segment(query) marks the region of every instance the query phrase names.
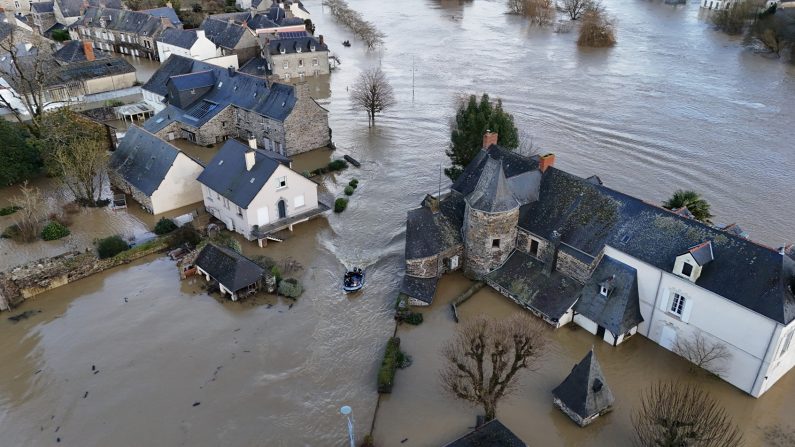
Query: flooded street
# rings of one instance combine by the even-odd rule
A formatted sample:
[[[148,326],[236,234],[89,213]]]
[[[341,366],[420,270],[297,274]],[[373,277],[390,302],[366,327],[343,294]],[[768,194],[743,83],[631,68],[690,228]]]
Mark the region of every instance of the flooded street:
[[[657,2],[606,0],[607,11],[617,17],[618,45],[610,50],[577,50],[575,33],[561,34],[527,25],[521,18],[505,15],[505,1],[408,0],[401,2],[354,0],[348,2],[387,34],[384,51],[365,53],[360,42],[322,13],[320,0],[305,0],[313,21],[343,63],[331,76],[331,87],[313,86],[319,104],[328,109],[337,152],[319,151],[294,161],[297,171],[349,153],[364,165],[317,179],[323,189],[338,195],[353,176],[361,181],[346,211],[296,226],[289,239],[260,249],[254,243],[243,244],[245,254],[295,259],[305,267],[297,274],[306,291],[295,304],[269,297],[234,304],[206,294],[197,283],[180,283],[174,263],[159,255],[42,294],[14,311],[42,310],[28,319],[15,324],[0,316],[0,446],[64,445],[71,446],[207,445],[346,446],[345,424],[337,409],[344,404],[353,406],[358,440],[369,431],[377,400],[375,378],[387,338],[393,333],[392,309],[402,271],[406,211],[418,205],[425,193],[439,188],[439,165],[447,165],[448,123],[460,94],[486,92],[502,98],[521,132],[542,151],[557,153],[557,166],[580,175],[598,174],[606,185],[658,203],[679,187],[696,189],[711,203],[718,222],[737,222],[757,240],[776,246],[795,238],[792,175],[795,165],[791,135],[795,113],[795,68],[742,50],[738,42],[714,31],[700,18],[697,3],[676,7]],[[767,426],[789,423],[795,411],[795,376],[791,373],[760,399],[753,399],[721,381],[690,377],[683,361],[639,336],[618,348],[605,347],[584,331],[564,328],[551,334],[553,348],[543,368],[523,379],[518,395],[498,408],[499,418],[532,445],[624,445],[631,434],[629,418],[641,388],[661,377],[698,381],[720,398],[747,433],[751,445],[762,445]],[[442,395],[436,379],[438,349],[455,328],[445,303],[468,285],[455,275],[445,279],[421,327],[400,327],[404,350],[415,358],[412,367],[398,372],[394,393],[382,400],[375,432],[378,446],[432,446],[453,440],[473,425],[476,410]],[[593,344],[618,403],[614,413],[581,430],[552,406],[550,391]],[[0,271],[29,259],[88,245],[95,237],[148,231],[156,219],[131,206],[127,211],[87,210],[75,219],[81,235],[23,246],[0,239]],[[365,113],[352,110],[347,91],[362,70],[380,63],[394,88],[398,103],[368,130]],[[508,301],[484,290],[460,308],[464,318],[480,312],[500,316],[516,310]],[[343,266],[366,266],[369,281],[362,293],[348,298],[338,288]],[[13,190],[0,190],[0,206],[5,206]],[[53,191],[49,179],[36,184]],[[339,45],[348,38],[353,48]]]

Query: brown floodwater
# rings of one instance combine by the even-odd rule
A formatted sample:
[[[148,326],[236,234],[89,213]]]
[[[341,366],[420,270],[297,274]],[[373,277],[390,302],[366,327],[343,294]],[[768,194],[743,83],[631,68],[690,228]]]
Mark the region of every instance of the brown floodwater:
[[[364,52],[361,43],[322,12],[319,0],[306,0],[314,22],[343,62],[325,85],[312,86],[320,104],[328,109],[337,153],[319,152],[305,157],[308,167],[348,153],[363,162],[363,167],[317,178],[323,189],[339,196],[346,182],[356,176],[361,182],[346,211],[299,225],[284,243],[244,244],[245,253],[299,261],[304,269],[291,274],[301,279],[307,290],[291,309],[288,302],[269,297],[233,304],[205,294],[199,284],[178,281],[174,264],[162,257],[151,257],[35,297],[16,311],[42,310],[20,324],[0,319],[0,445],[35,446],[60,442],[64,445],[283,445],[344,446],[346,428],[337,408],[344,404],[353,406],[358,439],[369,430],[376,404],[375,376],[387,337],[393,333],[392,308],[403,267],[405,212],[439,187],[439,169],[449,137],[448,123],[460,94],[486,92],[502,98],[520,130],[541,150],[557,153],[558,166],[580,175],[598,174],[607,185],[657,203],[679,187],[692,187],[712,203],[718,222],[738,222],[756,239],[775,246],[793,238],[792,175],[795,163],[790,134],[795,114],[795,68],[744,50],[738,42],[712,30],[695,4],[675,7],[654,1],[606,0],[606,7],[617,19],[619,45],[609,50],[578,50],[575,33],[559,34],[505,14],[504,1],[407,0],[400,2],[349,0],[350,4],[387,33],[385,51]],[[616,349],[605,346],[583,331],[564,328],[551,334],[553,347],[542,369],[523,378],[519,394],[499,407],[499,417],[532,445],[625,445],[631,434],[629,416],[641,389],[661,376],[697,381],[715,394],[743,426],[752,445],[761,445],[769,426],[790,424],[795,404],[795,376],[789,374],[759,400],[748,397],[726,383],[689,376],[681,360],[639,337]],[[405,350],[414,357],[414,365],[399,372],[394,393],[382,400],[375,431],[379,445],[436,445],[455,438],[473,424],[476,410],[443,395],[436,380],[439,347],[455,329],[444,302],[468,284],[456,276],[443,280],[437,304],[425,311],[427,321],[417,328],[400,328]],[[549,392],[593,344],[618,401],[615,412],[581,430],[553,408]],[[352,109],[348,92],[361,70],[380,64],[389,78],[399,103],[368,130],[364,113]],[[75,231],[82,244],[106,233],[147,231],[156,219],[133,207],[123,214],[91,209]],[[0,240],[0,268],[66,249],[62,242],[22,245]],[[481,312],[501,316],[517,310],[512,304],[484,290],[462,307],[464,317]],[[338,288],[343,265],[368,268],[368,284],[360,295],[344,296]],[[0,190],[0,204],[7,202],[9,189]]]

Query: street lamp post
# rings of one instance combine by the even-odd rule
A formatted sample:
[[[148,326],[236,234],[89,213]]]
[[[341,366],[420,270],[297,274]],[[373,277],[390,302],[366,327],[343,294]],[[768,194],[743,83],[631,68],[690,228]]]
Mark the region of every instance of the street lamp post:
[[[351,407],[346,405],[346,406],[341,407],[340,412],[343,415],[347,417],[347,421],[348,431],[350,443],[350,447],[355,447],[354,429],[353,426],[352,411]]]

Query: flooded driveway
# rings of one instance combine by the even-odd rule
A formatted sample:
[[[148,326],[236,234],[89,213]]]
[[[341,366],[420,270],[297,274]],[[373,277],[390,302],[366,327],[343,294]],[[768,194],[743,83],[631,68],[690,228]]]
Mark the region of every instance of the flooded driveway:
[[[775,246],[793,238],[792,175],[795,165],[790,133],[795,112],[795,68],[742,50],[737,42],[711,30],[699,17],[697,4],[675,7],[658,2],[605,0],[609,12],[618,18],[618,46],[609,50],[578,50],[575,33],[561,34],[529,26],[520,18],[505,15],[504,1],[407,0],[402,2],[349,1],[387,34],[385,51],[365,53],[360,43],[321,12],[320,0],[306,0],[313,19],[343,63],[331,76],[331,96],[317,90],[320,104],[328,109],[338,156],[351,154],[364,166],[317,179],[325,189],[339,196],[346,181],[356,176],[361,182],[345,213],[299,225],[288,240],[261,249],[245,243],[245,253],[298,259],[306,292],[291,309],[285,301],[223,302],[202,292],[198,285],[180,284],[171,262],[155,256],[38,296],[18,309],[43,311],[17,324],[0,320],[0,444],[18,446],[61,445],[283,445],[344,446],[346,441],[339,405],[352,405],[359,438],[369,430],[376,403],[375,376],[385,342],[394,329],[391,312],[402,271],[405,213],[440,186],[439,167],[447,164],[448,123],[460,94],[488,92],[503,99],[520,129],[542,151],[556,152],[558,166],[580,175],[598,174],[607,185],[657,203],[682,186],[699,190],[712,204],[718,221],[738,223],[756,239]],[[617,411],[583,431],[553,409],[549,391],[595,341],[587,333],[566,328],[555,332],[550,364],[526,380],[518,397],[498,410],[501,418],[529,442],[541,445],[587,445],[590,436],[603,446],[624,442],[631,433],[628,417],[640,388],[656,377],[669,376],[690,380],[681,361],[640,337],[614,350],[598,345],[597,354],[618,400]],[[421,327],[400,329],[415,365],[398,373],[395,393],[383,401],[376,430],[378,445],[434,445],[453,439],[473,424],[475,411],[441,395],[435,380],[438,346],[454,329],[442,304],[436,304]],[[793,414],[794,375],[787,376],[762,398],[754,400],[722,382],[703,381],[744,425],[755,445],[761,445],[763,427]],[[362,69],[381,64],[394,88],[399,103],[368,130],[365,114],[351,109],[348,90]],[[360,295],[346,298],[338,289],[343,266],[367,266],[368,284]],[[506,302],[483,292],[462,307],[462,312],[486,311],[498,314],[515,310]],[[149,228],[143,218],[110,225],[113,232]],[[442,288],[442,295],[466,285],[454,279]],[[32,250],[2,243],[0,251]],[[325,160],[326,153],[309,157],[308,164]]]

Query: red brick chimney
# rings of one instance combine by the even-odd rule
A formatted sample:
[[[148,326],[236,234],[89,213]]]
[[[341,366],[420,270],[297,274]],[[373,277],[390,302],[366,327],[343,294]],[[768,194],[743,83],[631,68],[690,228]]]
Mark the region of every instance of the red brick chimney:
[[[84,54],[87,61],[93,61],[95,60],[95,56],[93,47],[93,43],[90,41],[84,41],[82,42]]]
[[[498,133],[487,130],[483,137],[483,144],[482,149],[486,150],[492,145],[496,145],[498,141]]]
[[[544,155],[539,158],[539,169],[542,173],[546,171],[550,167],[554,166],[555,160],[555,154],[549,153]]]

